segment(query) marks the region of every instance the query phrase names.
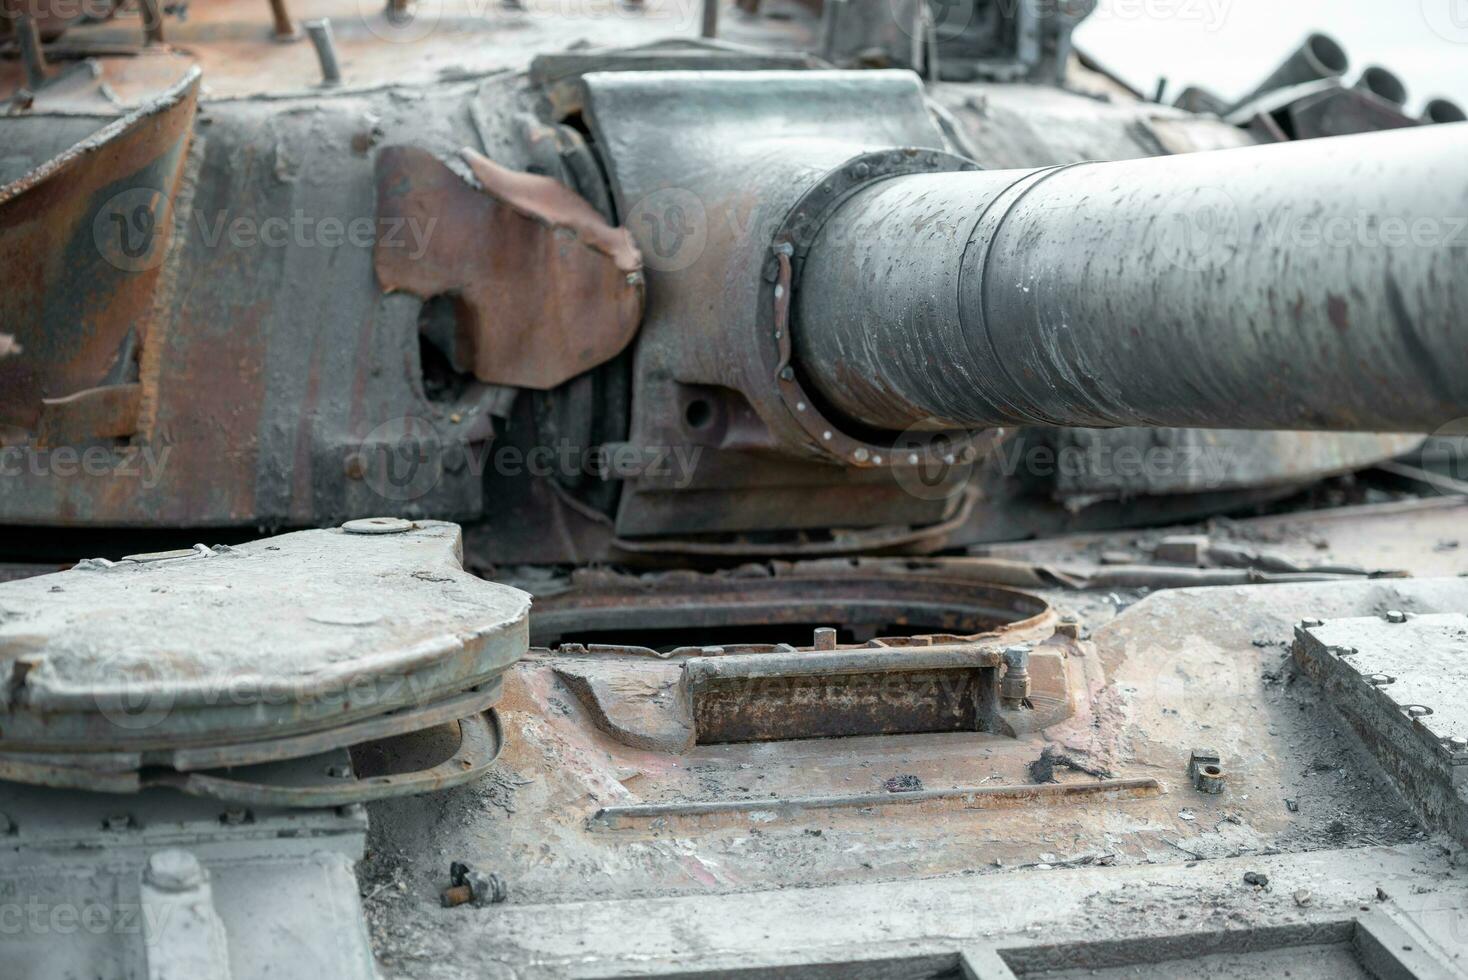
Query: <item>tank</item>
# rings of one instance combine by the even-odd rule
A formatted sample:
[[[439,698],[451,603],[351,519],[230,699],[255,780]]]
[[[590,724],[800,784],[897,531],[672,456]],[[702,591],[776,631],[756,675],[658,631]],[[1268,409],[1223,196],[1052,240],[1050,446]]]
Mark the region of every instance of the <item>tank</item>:
[[[1468,327],[1468,130],[1460,108],[1313,32],[1240,98],[1197,86],[1144,95],[1072,41],[1094,3],[894,0],[386,0],[205,0],[191,5],[21,0],[4,8],[0,184],[0,976],[309,978],[1306,976],[1468,976]]]

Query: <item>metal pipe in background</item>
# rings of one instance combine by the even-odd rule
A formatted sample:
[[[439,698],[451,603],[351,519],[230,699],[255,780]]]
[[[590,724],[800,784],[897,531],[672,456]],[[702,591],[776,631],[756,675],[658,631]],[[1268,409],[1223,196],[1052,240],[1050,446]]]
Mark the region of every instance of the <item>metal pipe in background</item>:
[[[48,78],[47,62],[37,26],[30,14],[20,13],[14,19],[17,40],[27,79],[27,87],[34,91],[44,85]]]
[[[716,38],[718,34],[719,10],[719,4],[722,0],[703,0],[701,27],[701,36],[705,38]]]
[[[1403,106],[1409,97],[1405,85],[1396,74],[1382,67],[1373,65],[1364,69],[1353,87],[1358,90],[1365,91],[1397,106]]]
[[[329,18],[305,21],[304,26],[315,48],[322,73],[324,85],[331,86],[340,84],[342,77],[332,35]]]
[[[273,38],[278,41],[291,41],[299,38],[299,34],[296,29],[286,5],[286,0],[269,0],[273,22]]]
[[[160,0],[139,0],[139,9],[143,24],[145,39],[146,44],[165,44],[164,17]]]
[[[1321,33],[1310,34],[1259,86],[1246,96],[1233,103],[1229,111],[1235,110],[1275,90],[1303,83],[1344,76],[1349,68],[1349,58],[1341,45],[1329,36]]]
[[[1468,121],[1468,116],[1458,104],[1450,100],[1442,98],[1434,98],[1427,103],[1422,118],[1422,122],[1430,124],[1439,124],[1456,123]]]
[[[1026,171],[944,173],[895,177],[870,185],[839,206],[810,246],[794,288],[795,367],[831,409],[858,423],[884,430],[966,428],[1010,424],[1425,432],[1468,414],[1468,171],[1468,125],[1430,127],[1220,151]]]

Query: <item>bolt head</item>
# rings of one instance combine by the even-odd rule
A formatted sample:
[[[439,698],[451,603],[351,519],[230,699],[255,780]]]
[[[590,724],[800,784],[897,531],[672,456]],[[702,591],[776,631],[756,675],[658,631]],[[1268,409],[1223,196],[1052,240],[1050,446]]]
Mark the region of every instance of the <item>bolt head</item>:
[[[167,849],[150,855],[145,873],[146,879],[150,885],[163,891],[178,892],[186,891],[201,885],[205,879],[204,869],[192,853],[179,849]]]
[[[1386,622],[1397,624],[1401,624],[1407,622],[1407,614],[1399,610],[1388,610],[1385,615]]]
[[[1468,751],[1468,737],[1458,736],[1454,736],[1445,740],[1445,744],[1454,752],[1459,752]]]

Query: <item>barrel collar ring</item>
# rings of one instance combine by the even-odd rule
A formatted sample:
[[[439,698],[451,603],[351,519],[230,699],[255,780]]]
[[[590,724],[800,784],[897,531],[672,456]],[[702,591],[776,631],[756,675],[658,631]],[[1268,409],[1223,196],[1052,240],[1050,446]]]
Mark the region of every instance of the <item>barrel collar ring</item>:
[[[763,267],[763,281],[756,323],[766,362],[775,364],[775,386],[782,403],[818,453],[835,459],[844,465],[862,468],[904,466],[948,466],[971,463],[996,446],[1006,435],[1002,428],[951,431],[923,445],[898,446],[902,433],[892,433],[890,439],[855,436],[829,417],[810,396],[793,361],[792,324],[793,296],[808,251],[831,215],[854,194],[876,182],[896,176],[983,169],[972,160],[942,150],[902,147],[865,152],[849,159],[814,183],[793,205],[774,234]]]

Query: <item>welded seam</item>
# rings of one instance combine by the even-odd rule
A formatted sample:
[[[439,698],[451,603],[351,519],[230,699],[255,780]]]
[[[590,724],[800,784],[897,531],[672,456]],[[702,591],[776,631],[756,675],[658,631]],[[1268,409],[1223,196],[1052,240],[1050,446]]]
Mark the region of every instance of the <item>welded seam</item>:
[[[975,226],[974,236],[1000,199],[1008,195],[1027,180],[1032,182],[1013,196],[997,219],[983,246],[984,250],[979,291],[977,316],[991,355],[992,367],[1008,385],[1012,395],[1022,395],[1024,390],[999,355],[999,348],[991,331],[987,311],[993,243],[1015,208],[1032,191],[1042,183],[1063,171],[1092,164],[1094,160],[1030,171],[1000,192],[986,207]],[[958,280],[958,304],[960,332],[971,355],[975,353],[969,341],[969,330],[964,318],[964,288],[965,274],[969,267],[968,254],[975,240],[972,235],[961,258]],[[1024,419],[995,420],[997,425],[1021,421],[1042,424],[1059,424],[1040,412],[1027,409],[1009,400],[989,397],[996,408],[1006,404],[1012,405],[1016,414]]]

